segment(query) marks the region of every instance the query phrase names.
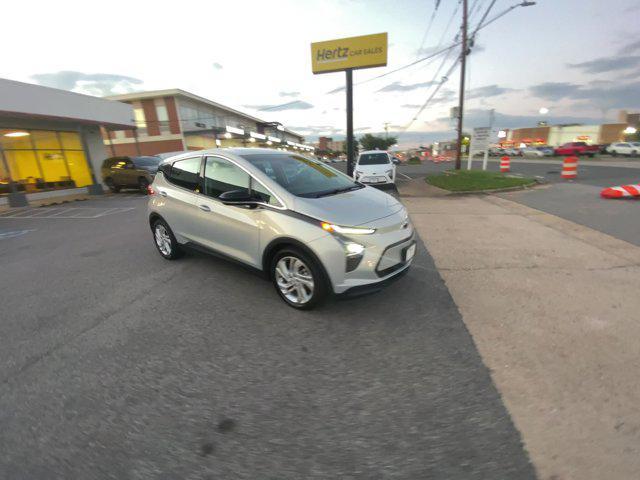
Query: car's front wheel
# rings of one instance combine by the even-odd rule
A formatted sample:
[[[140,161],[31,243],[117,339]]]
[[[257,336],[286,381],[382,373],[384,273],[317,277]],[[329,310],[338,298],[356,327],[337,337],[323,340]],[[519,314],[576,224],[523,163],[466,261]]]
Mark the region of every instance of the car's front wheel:
[[[328,294],[328,286],[321,267],[318,262],[302,251],[295,248],[287,248],[278,252],[274,257],[271,263],[271,276],[277,292],[286,303],[292,307],[303,310],[311,309],[321,304],[326,298]]]
[[[169,260],[173,260],[179,258],[183,253],[171,230],[164,220],[158,218],[153,225],[153,231],[155,244],[162,257]]]

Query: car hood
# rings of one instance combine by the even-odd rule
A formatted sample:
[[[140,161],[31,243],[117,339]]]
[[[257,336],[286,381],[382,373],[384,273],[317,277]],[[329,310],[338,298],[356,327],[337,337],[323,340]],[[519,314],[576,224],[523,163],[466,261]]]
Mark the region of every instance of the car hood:
[[[374,188],[368,186],[360,189],[324,197],[316,198],[310,198],[296,197],[294,203],[294,210],[305,215],[324,221],[343,226],[356,226],[363,225],[396,213],[404,208],[400,202],[390,195]]]
[[[356,171],[362,172],[368,174],[378,174],[383,175],[394,167],[392,164],[379,164],[375,165],[357,165],[355,168]]]

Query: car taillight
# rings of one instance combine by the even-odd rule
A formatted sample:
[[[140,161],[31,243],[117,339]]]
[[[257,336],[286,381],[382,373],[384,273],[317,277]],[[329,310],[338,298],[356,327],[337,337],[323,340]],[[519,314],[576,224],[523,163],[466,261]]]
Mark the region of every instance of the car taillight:
[[[148,185],[147,188],[147,193],[150,195],[155,195],[156,193],[157,192],[153,189],[152,185]]]

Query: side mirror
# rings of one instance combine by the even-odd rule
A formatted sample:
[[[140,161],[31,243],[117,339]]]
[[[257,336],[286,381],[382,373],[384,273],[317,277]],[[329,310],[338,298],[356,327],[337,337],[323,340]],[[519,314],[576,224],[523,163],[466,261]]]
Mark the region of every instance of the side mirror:
[[[393,163],[397,165],[401,163],[400,162],[398,158],[397,157],[393,157],[392,160]]]
[[[255,207],[260,200],[250,195],[248,189],[236,189],[238,190],[233,190],[222,193],[218,198],[223,204],[228,205],[244,206]]]

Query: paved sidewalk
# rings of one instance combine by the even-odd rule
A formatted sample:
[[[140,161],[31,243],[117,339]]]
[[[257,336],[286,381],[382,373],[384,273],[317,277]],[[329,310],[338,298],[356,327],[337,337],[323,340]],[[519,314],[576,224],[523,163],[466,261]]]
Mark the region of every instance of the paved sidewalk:
[[[640,478],[640,337],[640,248],[591,229],[498,197],[488,196],[463,196],[425,197],[414,196],[403,199],[420,234],[441,273],[486,364],[522,437],[542,480],[588,480]]]

